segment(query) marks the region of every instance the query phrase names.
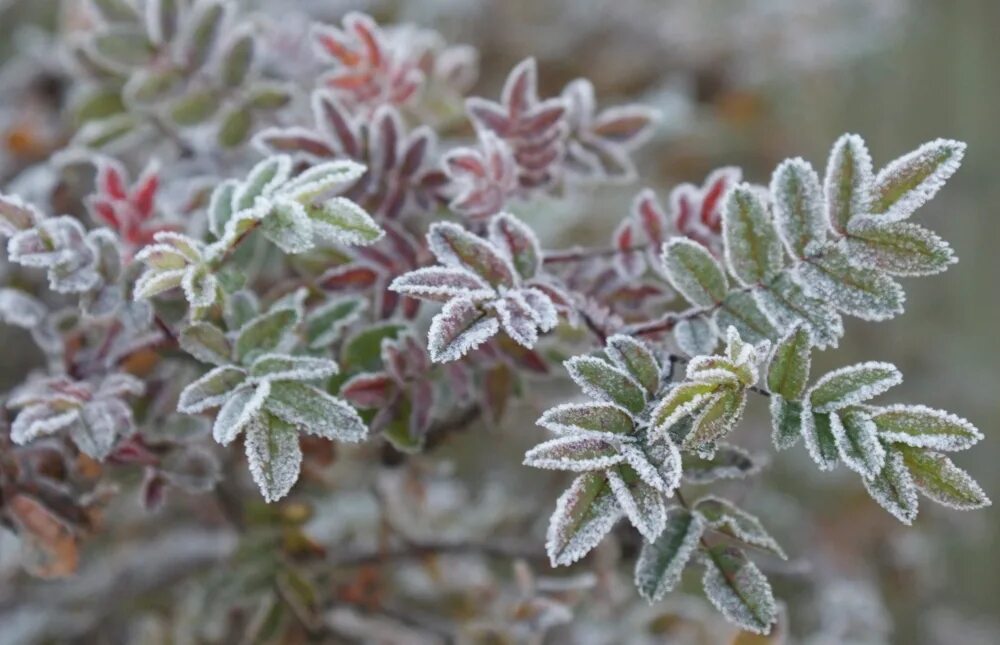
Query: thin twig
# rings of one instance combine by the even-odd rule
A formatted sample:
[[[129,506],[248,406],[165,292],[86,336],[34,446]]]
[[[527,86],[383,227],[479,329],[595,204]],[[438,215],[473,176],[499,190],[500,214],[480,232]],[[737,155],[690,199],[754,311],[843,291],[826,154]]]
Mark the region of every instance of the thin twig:
[[[357,567],[393,561],[410,560],[417,560],[436,555],[481,555],[497,559],[523,559],[535,561],[544,561],[544,554],[531,546],[519,543],[495,541],[497,542],[436,542],[412,543],[393,549],[374,550],[360,553],[341,555],[327,561],[334,567]]]

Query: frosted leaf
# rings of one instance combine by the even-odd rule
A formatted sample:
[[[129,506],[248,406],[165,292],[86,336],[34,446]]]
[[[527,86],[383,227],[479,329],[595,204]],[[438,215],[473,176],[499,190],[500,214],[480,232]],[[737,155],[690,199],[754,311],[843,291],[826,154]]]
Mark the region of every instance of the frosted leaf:
[[[650,422],[656,434],[661,435],[665,433],[674,425],[682,419],[693,414],[713,396],[719,388],[719,384],[699,382],[683,382],[670,389],[653,410],[650,415]]]
[[[519,290],[525,301],[534,313],[539,330],[543,332],[548,332],[555,328],[558,323],[558,312],[551,296],[541,289],[533,287]]]
[[[777,610],[770,584],[754,563],[748,560],[742,551],[734,547],[716,546],[711,548],[704,559],[705,567],[702,582],[707,598],[726,619],[745,630],[764,635],[769,634],[777,617]]]
[[[808,452],[821,471],[825,471],[834,469],[838,463],[839,453],[835,437],[832,428],[830,414],[824,413],[816,413],[806,402],[801,409],[801,431]]]
[[[261,219],[261,232],[282,251],[289,254],[301,253],[309,250],[314,247],[313,232],[310,220],[303,205],[295,201],[279,198],[274,201],[266,216]]]
[[[684,438],[681,448],[690,449],[703,448],[711,444],[729,433],[742,416],[746,401],[746,394],[745,390],[722,389],[711,397],[702,407],[700,411],[694,419],[692,430]]]
[[[532,348],[538,340],[537,321],[537,314],[528,304],[519,291],[508,291],[504,297],[491,303],[496,312],[502,329],[510,338],[523,347]]]
[[[366,171],[365,166],[349,159],[340,159],[333,161],[321,163],[312,166],[281,187],[279,193],[301,203],[306,203],[322,195],[339,192],[354,184]]]
[[[531,279],[542,269],[542,254],[539,242],[533,230],[516,217],[508,213],[500,213],[491,219],[489,225],[489,240],[511,263],[523,279]]]
[[[808,296],[800,286],[786,273],[779,276],[765,288],[752,290],[753,295],[762,311],[777,329],[785,331],[796,324],[803,323],[808,326],[814,346],[821,349],[836,347],[844,332],[842,318],[832,306],[823,300]]]
[[[69,427],[70,436],[78,448],[85,454],[100,461],[104,460],[110,453],[119,435],[127,435],[135,431],[131,408],[119,399],[110,398],[93,401],[81,409],[78,422]]]
[[[218,282],[216,277],[207,266],[191,266],[185,272],[181,284],[185,297],[192,307],[199,308],[205,308],[210,306],[215,302],[218,292]]]
[[[82,245],[85,233],[81,224],[70,216],[42,220],[36,227],[17,232],[8,239],[7,251],[10,261],[27,267],[46,268],[74,261],[78,247]]]
[[[902,454],[896,450],[888,450],[885,463],[880,473],[875,477],[863,480],[866,489],[870,496],[881,506],[906,525],[910,525],[917,515],[918,509],[917,490],[912,477],[904,462]]]
[[[7,288],[0,288],[0,321],[30,330],[35,327],[42,325],[48,314],[48,310],[43,303],[30,295],[17,289]]]
[[[462,298],[456,298],[446,303],[440,312],[433,318],[428,333],[428,348],[432,361],[441,363],[458,360],[469,351],[477,347],[496,334],[500,328],[498,321],[479,309],[473,301]]]
[[[984,435],[967,420],[950,413],[920,405],[895,405],[874,410],[871,414],[872,419],[882,439],[889,442],[900,443],[919,448],[928,448],[938,451],[954,451],[967,449],[982,439]]]
[[[304,381],[315,380],[330,377],[338,372],[338,366],[334,361],[325,358],[305,356],[294,356],[282,354],[269,353],[258,355],[250,367],[249,372],[251,380],[265,380],[276,381],[283,380]]]
[[[211,195],[208,207],[208,215],[209,229],[216,238],[222,237],[227,224],[233,213],[234,194],[239,185],[239,181],[228,179],[216,186]]]
[[[691,513],[684,508],[674,507],[667,511],[665,528],[654,541],[644,543],[636,563],[635,572],[635,584],[641,596],[652,603],[661,600],[676,587],[681,578],[682,573],[697,548],[704,529],[704,522],[700,515]]]
[[[744,183],[737,186],[730,191],[726,200],[723,213],[723,234],[726,262],[732,275],[745,287],[767,280],[783,267],[782,248],[773,224],[765,206],[753,187]]]
[[[102,398],[107,397],[122,398],[130,396],[140,396],[145,393],[145,384],[141,380],[130,374],[120,372],[107,375],[101,382],[95,393],[95,398]]]
[[[328,439],[349,442],[357,442],[363,440],[367,435],[368,430],[358,414],[351,406],[322,390],[307,384],[287,381],[281,381],[272,383],[271,394],[265,406],[268,411],[307,433]]]
[[[514,270],[509,261],[496,249],[491,244],[469,232],[460,226],[449,222],[436,222],[431,225],[427,235],[427,239],[430,249],[439,262],[447,266],[466,268],[484,279],[492,285],[514,286]]]
[[[306,212],[313,225],[314,232],[318,236],[329,241],[350,245],[369,245],[381,239],[386,234],[366,211],[349,199],[342,197],[337,197],[318,204],[306,205]]]
[[[631,375],[638,382],[642,385],[650,396],[654,396],[659,387],[660,377],[660,370],[659,365],[654,355],[644,343],[630,336],[620,334],[616,334],[607,339],[605,351],[614,364]]]
[[[426,300],[444,302],[459,297],[478,302],[495,298],[497,294],[492,287],[477,275],[463,268],[434,266],[416,269],[395,278],[388,289],[409,296]]]
[[[274,502],[286,495],[298,479],[302,457],[298,434],[295,428],[281,420],[270,415],[262,415],[255,418],[246,431],[245,446],[248,463],[252,478],[259,488],[266,502]]]
[[[212,432],[214,440],[222,445],[228,445],[257,418],[262,414],[264,403],[270,394],[271,388],[270,384],[266,382],[255,386],[244,386],[234,392],[220,409],[214,422]]]
[[[187,256],[175,247],[171,245],[162,243],[157,243],[148,245],[139,250],[134,257],[134,260],[141,262],[154,269],[163,270],[182,269],[192,262]]]
[[[819,412],[828,412],[866,401],[879,395],[902,382],[902,375],[894,365],[883,362],[872,361],[848,366],[826,373],[811,388],[808,395],[813,410]]]
[[[181,348],[186,352],[200,361],[216,365],[224,365],[230,362],[231,346],[223,331],[214,325],[206,322],[197,322],[187,326],[181,330],[178,340]]]
[[[190,414],[195,414],[220,405],[225,401],[232,392],[244,382],[247,374],[241,369],[230,366],[221,366],[212,369],[200,378],[186,386],[179,395],[178,404],[178,411]]]
[[[232,330],[240,328],[260,313],[260,304],[257,296],[254,292],[247,290],[242,290],[228,295],[224,303],[223,314],[227,328]]]
[[[706,527],[718,531],[743,542],[770,552],[783,559],[787,559],[787,555],[776,541],[764,528],[758,518],[742,510],[729,501],[715,496],[707,496],[698,500],[694,505],[694,511],[703,516],[706,521]]]
[[[29,406],[20,411],[12,423],[10,431],[10,438],[15,444],[22,445],[27,443],[40,436],[46,436],[70,427],[79,422],[79,409],[77,408],[61,411],[51,406],[43,404]]]
[[[708,457],[691,454],[685,455],[683,461],[683,477],[684,481],[695,484],[701,484],[708,483],[722,479],[741,479],[755,473],[759,470],[759,465],[748,452],[737,446],[725,443],[719,443],[716,447],[714,454]],[[796,438],[798,435],[798,428],[796,428]]]
[[[872,160],[864,141],[860,136],[853,134],[845,134],[839,138],[833,147],[828,160],[824,185],[824,192],[826,200],[826,214],[830,225],[836,232],[845,232],[851,220],[855,217],[869,212],[872,197],[871,193],[873,178]]]
[[[801,158],[784,160],[775,170],[770,185],[770,193],[772,197],[775,223],[782,242],[791,256],[801,258],[807,254],[807,247],[812,243],[821,244],[826,240],[827,226],[824,220],[824,203],[818,176],[810,164]]]
[[[247,177],[246,181],[242,182],[233,194],[232,209],[234,213],[254,207],[258,197],[266,197],[271,195],[275,189],[286,182],[290,173],[292,164],[290,156],[285,155],[275,155],[260,162],[252,168]]]
[[[706,307],[713,306],[724,299],[729,288],[728,280],[715,258],[700,244],[689,239],[674,237],[665,244],[661,256],[666,276],[672,286],[694,305]]]
[[[778,394],[787,399],[794,400],[801,398],[806,388],[811,364],[811,337],[805,325],[799,325],[792,328],[778,343],[770,356],[767,383],[770,392]]]
[[[339,394],[357,407],[375,409],[386,407],[392,404],[399,391],[397,383],[391,375],[386,372],[375,372],[355,374],[340,387]]]
[[[693,356],[710,354],[716,347],[718,340],[716,331],[711,320],[704,317],[685,318],[677,322],[674,328],[674,337],[680,350],[686,354]]]
[[[629,375],[601,359],[587,356],[577,356],[563,362],[571,377],[584,393],[596,400],[612,402],[638,415],[644,408],[646,403],[645,390]]]
[[[819,257],[815,257],[797,266],[797,277],[808,295],[828,302],[847,314],[866,320],[875,321],[887,320],[902,312],[905,295],[900,285],[886,275],[877,271],[851,265],[846,255],[838,250],[832,250]]]
[[[203,258],[203,245],[196,240],[186,235],[170,231],[159,231],[154,234],[153,238],[157,243],[166,245],[175,249],[180,253],[191,263],[199,263]]]
[[[180,286],[187,272],[187,269],[177,269],[175,270],[162,271],[147,270],[138,278],[134,286],[133,293],[135,299],[139,299],[150,298],[158,294]]]
[[[715,324],[718,329],[736,328],[741,336],[748,342],[755,344],[777,337],[779,333],[768,318],[763,312],[751,292],[743,291],[734,291],[729,294],[714,313],[713,317]]]
[[[318,306],[306,315],[304,323],[309,349],[318,349],[327,347],[337,341],[345,329],[359,320],[367,307],[367,301],[359,296],[344,296],[330,299],[326,302]]]
[[[538,468],[581,472],[605,469],[621,462],[624,458],[617,450],[615,446],[597,437],[587,436],[571,435],[550,440],[534,447],[525,454],[524,465]]]
[[[772,394],[769,403],[772,422],[772,440],[776,450],[785,450],[795,445],[803,433],[802,428],[803,420],[802,416],[803,408],[800,402],[787,400],[776,394]]]
[[[628,465],[645,484],[670,497],[679,484],[681,473],[681,455],[675,444],[668,439],[653,446],[643,446],[631,443],[623,443],[619,445],[618,450],[625,459]]]
[[[838,450],[840,458],[848,467],[866,478],[875,477],[882,469],[885,459],[885,451],[876,434],[876,427],[867,413],[856,409],[847,409],[830,415],[830,425]]]
[[[664,530],[666,519],[666,512],[661,493],[641,479],[637,479],[633,473],[629,473],[627,467],[618,467],[606,470],[607,480],[620,506],[634,527],[649,541],[653,541]],[[630,480],[627,484],[624,476],[628,473]]]
[[[963,470],[954,465],[950,459],[943,454],[902,445],[899,449],[917,490],[929,498],[947,507],[962,510],[970,510],[990,506],[991,502],[977,482]]]
[[[870,211],[884,221],[897,221],[907,218],[918,208],[931,199],[960,166],[966,147],[964,143],[952,140],[938,139],[927,143],[915,150],[893,161],[880,171],[875,179]]]
[[[846,248],[852,262],[897,276],[925,276],[940,273],[958,261],[950,245],[934,233],[916,224],[908,222],[881,223],[877,218],[861,217],[852,222]]]
[[[594,548],[622,516],[622,511],[604,473],[585,473],[578,476],[558,500],[547,530],[546,549],[552,566],[569,565],[581,559]]]
[[[12,236],[19,231],[30,229],[39,223],[45,217],[37,208],[15,195],[8,195],[0,193],[0,235],[7,236]]]
[[[597,433],[610,433],[622,435],[632,433],[634,429],[634,421],[628,412],[618,406],[608,403],[588,403],[584,404],[563,404],[550,409],[543,413],[536,423],[541,426],[557,434],[568,434],[584,432]]]
[[[292,332],[299,321],[299,314],[295,309],[281,308],[257,316],[246,323],[239,329],[234,343],[236,360],[246,365],[258,354],[286,349],[293,341]]]

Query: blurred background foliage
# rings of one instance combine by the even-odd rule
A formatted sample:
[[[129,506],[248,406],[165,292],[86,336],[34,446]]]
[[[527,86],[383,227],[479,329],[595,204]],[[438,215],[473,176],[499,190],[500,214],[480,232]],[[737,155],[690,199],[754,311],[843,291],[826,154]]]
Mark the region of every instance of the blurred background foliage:
[[[1000,3],[990,0],[418,0],[351,2],[335,0],[244,1],[243,5],[282,19],[277,29],[291,37],[307,23],[293,15],[302,12],[333,23],[350,7],[369,11],[384,24],[402,20],[437,29],[449,40],[480,47],[482,74],[474,95],[495,96],[510,66],[529,54],[538,57],[543,93],[551,95],[576,76],[588,76],[607,103],[637,99],[664,111],[657,138],[640,152],[641,184],[582,193],[522,215],[538,228],[546,246],[605,244],[639,187],[650,186],[662,197],[679,181],[699,182],[715,166],[741,165],[748,180],[765,184],[776,162],[799,155],[822,167],[828,147],[842,132],[857,132],[866,138],[877,166],[935,137],[957,138],[970,144],[963,168],[921,216],[957,250],[961,264],[938,278],[908,282],[907,314],[878,325],[851,320],[840,349],[820,354],[818,371],[869,358],[894,361],[908,377],[894,398],[958,411],[984,431],[988,438],[960,461],[994,498],[1000,490],[1000,443],[996,438],[1000,305],[997,295],[1000,185],[1000,72]],[[844,472],[816,473],[802,449],[774,457],[770,471],[735,490],[733,497],[769,518],[769,527],[794,557],[786,570],[773,572],[777,594],[791,605],[792,632],[815,642],[993,643],[1000,633],[1000,581],[992,548],[1000,541],[1000,517],[994,509],[964,515],[930,504],[911,530],[900,525],[869,500],[857,479]],[[181,496],[156,518],[145,520],[131,499],[108,512],[130,519],[89,547],[77,582],[19,583],[23,599],[82,606],[90,593],[109,606],[97,615],[107,620],[123,611],[155,614],[170,586],[233,548],[226,538],[198,529],[198,498]],[[467,496],[456,508],[489,503],[499,488],[506,513],[540,542],[547,511],[530,508],[533,501],[548,509],[566,476],[520,468],[521,456],[543,433],[533,422],[555,395],[568,396],[566,383],[536,387],[533,381],[497,427],[473,426],[420,462],[427,471],[467,482]],[[0,126],[4,183],[61,144],[43,106],[61,102],[59,82],[38,72],[54,65],[41,33],[60,30],[71,11],[54,0],[0,0],[0,55],[7,63],[0,79]],[[693,633],[695,642],[715,638],[684,627],[701,615],[681,599],[646,622],[653,643]],[[37,361],[25,337],[5,328],[0,337],[0,385],[7,389]],[[317,507],[309,534],[324,544],[348,529],[342,515],[353,505],[342,494]],[[140,555],[139,542],[162,556],[145,568],[151,582],[124,585],[133,598],[115,592],[114,576]],[[756,405],[737,440],[764,453],[770,444],[763,406]],[[10,540],[0,543],[0,580],[20,580]],[[96,572],[97,554],[112,545],[121,568]],[[133,628],[85,630],[108,643],[138,633]],[[173,559],[165,555],[167,536],[196,545]],[[433,515],[420,520],[431,536],[450,521]],[[589,614],[589,621],[631,621],[600,608]],[[351,465],[338,462],[330,481],[349,481]],[[594,642],[639,641],[610,630]],[[574,642],[556,629],[548,642]],[[435,584],[448,585],[448,571],[438,573]],[[0,592],[0,606],[10,605],[9,592]],[[605,594],[633,594],[625,585]],[[0,642],[5,642],[4,615],[0,613]],[[162,578],[153,568],[177,569]]]

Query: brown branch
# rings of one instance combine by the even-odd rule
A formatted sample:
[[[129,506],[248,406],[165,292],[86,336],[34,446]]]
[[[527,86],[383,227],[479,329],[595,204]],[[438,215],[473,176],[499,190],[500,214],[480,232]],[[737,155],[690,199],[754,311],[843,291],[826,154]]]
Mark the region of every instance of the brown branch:
[[[501,560],[524,559],[539,562],[545,561],[545,555],[532,547],[521,543],[496,541],[498,542],[436,542],[412,543],[392,549],[375,550],[338,556],[327,561],[334,567],[359,567],[368,565],[409,560],[416,560],[439,555],[479,555]]]
[[[544,264],[555,264],[579,262],[597,258],[612,257],[621,254],[626,254],[645,251],[651,245],[647,244],[643,244],[621,249],[614,247],[607,247],[591,248],[577,247],[566,250],[558,251],[547,251],[543,252],[543,260]]]

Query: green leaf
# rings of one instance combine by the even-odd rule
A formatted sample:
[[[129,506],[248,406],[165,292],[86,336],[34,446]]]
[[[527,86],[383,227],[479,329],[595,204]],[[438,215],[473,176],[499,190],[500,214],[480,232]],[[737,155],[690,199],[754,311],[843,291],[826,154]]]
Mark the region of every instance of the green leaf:
[[[907,525],[911,524],[918,511],[917,490],[912,477],[904,462],[902,453],[895,449],[887,449],[887,453],[885,463],[880,473],[875,477],[863,480],[866,489],[871,497],[880,505],[902,522]]]
[[[658,391],[660,379],[660,371],[658,362],[648,347],[643,343],[629,336],[618,334],[608,338],[605,351],[611,360],[620,368],[632,376],[647,392],[651,397]]]
[[[683,571],[697,548],[704,529],[704,522],[701,516],[679,507],[668,509],[666,527],[655,541],[644,543],[635,567],[635,584],[641,596],[651,602],[660,601],[675,588],[681,577]]]
[[[347,159],[342,159],[314,165],[285,184],[281,189],[281,194],[303,204],[308,203],[319,196],[348,188],[360,178],[365,172],[365,166]]]
[[[250,368],[251,379],[277,381],[281,380],[308,381],[326,378],[338,373],[338,365],[333,361],[326,358],[271,353],[260,355],[256,358]]]
[[[837,250],[829,250],[821,256],[813,257],[799,265],[797,270],[799,279],[808,295],[828,302],[841,311],[864,320],[879,321],[892,318],[903,311],[904,293],[899,284],[881,272],[852,265],[845,254]]]
[[[742,389],[735,389],[723,388],[710,399],[695,418],[692,430],[684,438],[682,445],[685,449],[695,449],[707,446],[726,435],[730,432],[741,417],[746,401],[746,392]]]
[[[248,174],[247,179],[235,189],[232,199],[232,211],[240,211],[253,207],[258,197],[271,195],[279,187],[287,182],[291,167],[291,158],[286,155],[275,155],[261,161],[252,168]]]
[[[722,301],[726,296],[729,288],[728,281],[720,265],[705,247],[687,238],[673,237],[663,247],[662,260],[667,278],[677,291],[681,293],[688,301],[697,306],[710,307]]]
[[[178,410],[188,414],[195,414],[223,404],[233,391],[243,384],[246,378],[246,373],[241,369],[230,366],[220,366],[211,370],[195,381],[187,385],[180,394],[178,401]]]
[[[241,29],[231,38],[220,58],[220,74],[222,81],[227,87],[234,88],[241,86],[246,80],[254,60],[255,50],[255,38],[253,32],[249,29]]]
[[[767,384],[770,391],[790,400],[799,400],[805,391],[810,371],[812,340],[806,325],[796,325],[784,336],[775,347],[771,355],[769,363]]]
[[[691,356],[708,355],[714,350],[718,342],[718,338],[712,322],[704,315],[679,320],[674,327],[674,337],[681,351]]]
[[[810,245],[820,244],[826,241],[827,226],[824,220],[823,201],[818,176],[810,164],[801,158],[785,160],[778,166],[773,175],[770,186],[770,192],[772,196],[775,222],[785,247],[790,255],[801,258],[807,256]]]
[[[291,333],[299,321],[298,313],[293,309],[281,309],[263,314],[252,319],[243,325],[237,334],[235,344],[235,354],[236,360],[244,364],[248,364],[259,354],[280,350],[289,342]]]
[[[351,372],[368,372],[377,371],[381,365],[381,346],[384,339],[396,339],[406,329],[406,325],[393,322],[388,322],[371,326],[352,335],[345,343],[342,349],[340,363]]]
[[[783,559],[787,559],[787,555],[776,541],[764,528],[758,518],[742,510],[729,501],[715,496],[707,496],[697,501],[694,506],[694,511],[702,515],[706,521],[707,527],[750,545],[770,552]]]
[[[814,412],[828,412],[866,401],[881,394],[902,382],[902,375],[895,366],[889,363],[872,361],[844,367],[827,373],[818,380],[809,391],[809,399]]]
[[[875,477],[882,469],[885,459],[885,451],[877,436],[876,427],[869,415],[859,409],[847,409],[837,413],[830,414],[831,429],[833,433],[841,460],[850,468],[867,478]]]
[[[200,11],[191,17],[188,23],[189,28],[186,35],[184,52],[190,69],[196,70],[202,67],[211,55],[221,35],[226,16],[225,5],[221,2],[212,0],[201,3],[198,7]]]
[[[116,26],[95,35],[91,43],[95,56],[112,66],[122,71],[127,71],[131,68],[147,65],[151,60],[154,54],[154,49],[144,33],[137,28],[126,26]]]
[[[772,394],[769,404],[772,422],[772,440],[777,450],[784,450],[794,446],[802,435],[802,419],[803,407],[800,402],[787,400],[780,395]]]
[[[968,510],[990,506],[991,502],[977,482],[963,470],[954,465],[949,458],[942,454],[908,446],[899,446],[898,448],[918,490],[929,498],[947,507],[962,510]]]
[[[205,88],[195,88],[180,98],[172,102],[169,108],[170,117],[173,122],[182,126],[192,126],[205,122],[215,114],[221,101],[221,96],[215,88],[209,87]]]
[[[847,251],[852,261],[863,266],[879,270],[894,276],[926,276],[943,272],[958,260],[948,243],[932,232],[918,225],[908,222],[882,223],[872,218],[860,218],[852,223],[847,241]]]
[[[258,416],[247,426],[245,440],[245,450],[251,475],[267,502],[274,502],[286,495],[298,479],[302,458],[297,429],[274,415],[264,414]]]
[[[179,84],[182,78],[178,72],[172,69],[144,69],[132,75],[125,87],[123,93],[130,103],[141,106],[151,106],[165,100]]]
[[[769,319],[762,311],[752,293],[745,291],[733,291],[723,300],[721,306],[714,312],[714,320],[718,329],[724,330],[732,326],[736,328],[742,338],[751,343],[756,344],[766,340],[776,338],[779,334]]]
[[[624,410],[612,404],[598,403],[588,403],[586,404],[563,404],[547,410],[537,421],[538,425],[558,434],[581,433],[599,433],[630,434],[635,430],[635,423],[631,416]]]
[[[719,383],[690,381],[678,384],[671,388],[655,407],[650,416],[650,422],[656,434],[662,434],[668,431],[671,427],[682,419],[692,415],[710,400],[712,395],[716,394],[720,387]]]
[[[345,328],[359,319],[367,306],[367,301],[359,296],[350,295],[341,297],[332,298],[325,303],[317,307],[307,314],[305,321],[305,335],[310,349],[318,349],[327,347],[337,341]]]
[[[225,148],[233,148],[247,141],[251,132],[253,124],[253,112],[244,104],[235,104],[223,113],[221,123],[217,135],[217,139],[220,145]]]
[[[702,582],[707,597],[726,619],[744,629],[759,634],[768,634],[776,620],[777,611],[771,587],[767,579],[740,549],[719,545],[709,549],[705,561],[705,569]]]
[[[887,221],[897,221],[907,218],[921,205],[930,200],[959,167],[966,147],[964,143],[952,140],[938,139],[928,143],[890,163],[878,173],[875,182],[870,212]]]
[[[830,413],[818,413],[805,407],[802,410],[802,418],[801,431],[810,455],[821,470],[830,470],[834,468],[838,461],[839,452],[831,424]]]
[[[739,479],[754,473],[758,470],[758,465],[748,452],[736,446],[720,443],[711,456],[706,457],[691,453],[683,455],[683,477],[686,482],[697,484],[708,483],[722,479]]]
[[[81,125],[91,121],[100,120],[121,114],[125,109],[119,88],[115,87],[97,87],[85,92],[73,104],[73,119],[76,124]]]
[[[284,84],[270,83],[258,83],[249,89],[246,96],[246,105],[254,110],[272,111],[284,107],[290,103],[293,95],[290,87]]]
[[[327,439],[349,442],[359,442],[367,436],[368,429],[355,409],[343,401],[314,386],[294,381],[277,381],[271,384],[271,394],[265,404],[266,410],[304,432]]]
[[[729,194],[724,205],[723,218],[723,234],[726,261],[732,274],[744,287],[767,280],[783,267],[782,248],[773,224],[765,206],[749,184],[739,184]]]
[[[311,223],[303,206],[295,201],[284,199],[278,199],[261,221],[261,229],[263,234],[284,252],[290,254],[300,253],[310,250],[314,245]]]
[[[86,148],[99,149],[106,147],[136,131],[138,124],[136,118],[130,114],[119,114],[108,118],[87,122],[83,127],[79,129],[73,139],[73,144]]]
[[[824,301],[807,295],[788,273],[780,275],[765,288],[753,290],[753,294],[760,308],[778,329],[786,330],[797,324],[805,324],[811,333],[814,345],[820,349],[836,347],[844,331],[842,318],[832,306]]]
[[[919,405],[895,405],[875,410],[872,414],[872,418],[882,439],[895,443],[900,443],[919,448],[928,448],[939,451],[950,451],[967,449],[982,439],[984,435],[967,420],[946,412]]]
[[[827,217],[831,227],[841,233],[846,232],[848,225],[854,217],[868,213],[871,200],[871,186],[873,179],[872,159],[863,140],[859,135],[847,134],[839,138],[831,151],[827,167],[824,188],[827,205]]]
[[[206,322],[196,322],[184,327],[179,336],[179,343],[182,349],[201,361],[217,365],[224,365],[230,362],[231,346],[223,331],[214,325]]]
[[[368,245],[382,238],[385,233],[372,218],[359,206],[347,198],[337,197],[319,204],[307,205],[307,214],[313,223],[315,232],[318,236],[331,241],[351,245]]]
[[[580,474],[558,500],[547,531],[546,549],[552,566],[568,565],[582,558],[595,547],[621,517],[622,512],[603,472]]]
[[[564,364],[571,377],[585,393],[594,398],[615,403],[632,412],[638,414],[644,409],[646,402],[646,394],[640,385],[623,371],[598,358],[585,356],[578,356],[567,360]]]
[[[134,7],[126,0],[90,0],[90,6],[94,8],[100,15],[103,20],[109,23],[130,23],[138,20],[138,15]]]
[[[523,463],[528,466],[545,469],[562,470],[578,472],[602,470],[619,463],[624,459],[615,446],[602,438],[591,435],[567,435],[541,443],[526,452]]]

